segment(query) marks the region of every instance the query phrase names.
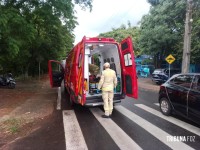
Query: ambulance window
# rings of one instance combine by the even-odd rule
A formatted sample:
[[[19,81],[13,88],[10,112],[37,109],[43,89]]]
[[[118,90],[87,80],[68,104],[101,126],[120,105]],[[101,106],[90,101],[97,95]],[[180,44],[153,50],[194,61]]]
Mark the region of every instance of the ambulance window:
[[[128,46],[127,42],[126,42],[122,44],[122,50],[126,50],[128,47]]]
[[[80,52],[79,58],[78,62],[79,60],[78,65],[79,69],[80,68],[82,63],[81,64],[82,60],[82,54]]]
[[[131,66],[132,64],[131,54],[129,53],[128,53],[124,55],[125,65],[126,66]]]

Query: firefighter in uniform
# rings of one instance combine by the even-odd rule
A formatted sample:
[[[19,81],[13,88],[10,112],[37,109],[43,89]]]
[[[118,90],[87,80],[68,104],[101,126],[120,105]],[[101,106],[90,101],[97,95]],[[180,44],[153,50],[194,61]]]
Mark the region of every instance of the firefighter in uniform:
[[[110,65],[107,61],[104,65],[104,69],[105,69],[102,73],[98,86],[98,90],[102,89],[102,98],[104,102],[104,108],[105,114],[101,116],[104,118],[109,118],[109,116],[111,116],[113,109],[113,102],[114,92],[114,88],[116,88],[117,84],[116,72],[114,70],[110,69]]]

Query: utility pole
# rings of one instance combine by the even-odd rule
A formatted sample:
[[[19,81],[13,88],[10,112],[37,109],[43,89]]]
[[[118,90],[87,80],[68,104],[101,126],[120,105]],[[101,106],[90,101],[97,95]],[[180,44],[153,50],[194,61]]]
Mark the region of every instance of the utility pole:
[[[189,72],[190,60],[191,43],[191,32],[192,20],[193,22],[192,17],[192,8],[193,0],[187,0],[187,5],[186,16],[185,27],[184,42],[183,52],[182,65],[182,73],[187,73]]]

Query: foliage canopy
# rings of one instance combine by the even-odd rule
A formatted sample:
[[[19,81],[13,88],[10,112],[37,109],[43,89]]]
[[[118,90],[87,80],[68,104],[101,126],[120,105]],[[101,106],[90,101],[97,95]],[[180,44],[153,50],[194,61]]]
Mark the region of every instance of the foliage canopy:
[[[140,52],[138,46],[139,29],[139,27],[132,27],[129,21],[128,23],[128,27],[125,27],[127,26],[123,24],[118,28],[113,28],[112,31],[105,33],[103,33],[99,34],[99,37],[109,37],[114,38],[117,42],[121,42],[121,41],[129,36],[132,38],[134,48],[136,55],[140,54]]]
[[[173,54],[178,61],[181,62],[183,50],[183,43],[185,23],[187,0],[148,0],[151,5],[152,5],[149,14],[143,17],[141,21],[141,26],[139,42],[140,48],[144,53],[148,53],[152,55],[158,56],[159,54],[161,63],[169,54]],[[199,37],[199,17],[200,10],[199,8],[200,4],[197,0],[193,0],[193,8],[192,15],[193,19],[192,26],[192,34],[191,57],[191,63],[200,63],[200,59],[199,58],[200,54],[200,50],[199,45],[200,44]]]
[[[67,51],[69,51],[73,46],[74,38],[73,31],[77,24],[78,24],[76,20],[73,1],[69,0],[56,1],[54,0],[28,0],[30,1],[22,0],[0,0],[0,64],[0,68],[5,72],[11,71],[16,75],[23,74],[35,76],[38,72],[38,64],[41,68],[41,72],[47,72],[47,63],[49,59],[63,59]],[[79,5],[83,8],[87,8],[92,9],[92,0],[75,0],[74,3]]]
[[[165,59],[170,53],[176,58],[176,62],[179,62],[179,65],[182,61],[183,47],[184,34],[185,30],[185,25],[187,2],[186,0],[147,0],[151,5],[150,11],[147,15],[143,16],[140,22],[140,27],[132,27],[126,28],[125,24],[120,27],[109,32],[100,34],[100,36],[112,37],[118,41],[118,42],[129,35],[133,38],[133,42],[135,46],[136,54],[148,54],[154,56],[155,60],[159,66],[162,62],[166,63]],[[192,24],[191,59],[191,63],[195,64],[196,63],[200,63],[200,17],[199,19],[200,13],[200,4],[199,0],[193,0],[192,20]]]

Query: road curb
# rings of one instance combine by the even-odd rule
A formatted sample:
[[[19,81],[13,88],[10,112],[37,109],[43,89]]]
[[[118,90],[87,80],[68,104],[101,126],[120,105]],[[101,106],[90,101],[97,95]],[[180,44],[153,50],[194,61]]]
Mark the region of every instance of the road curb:
[[[61,110],[61,87],[58,87],[57,92],[58,90],[57,94],[58,92],[57,101],[57,110]]]

